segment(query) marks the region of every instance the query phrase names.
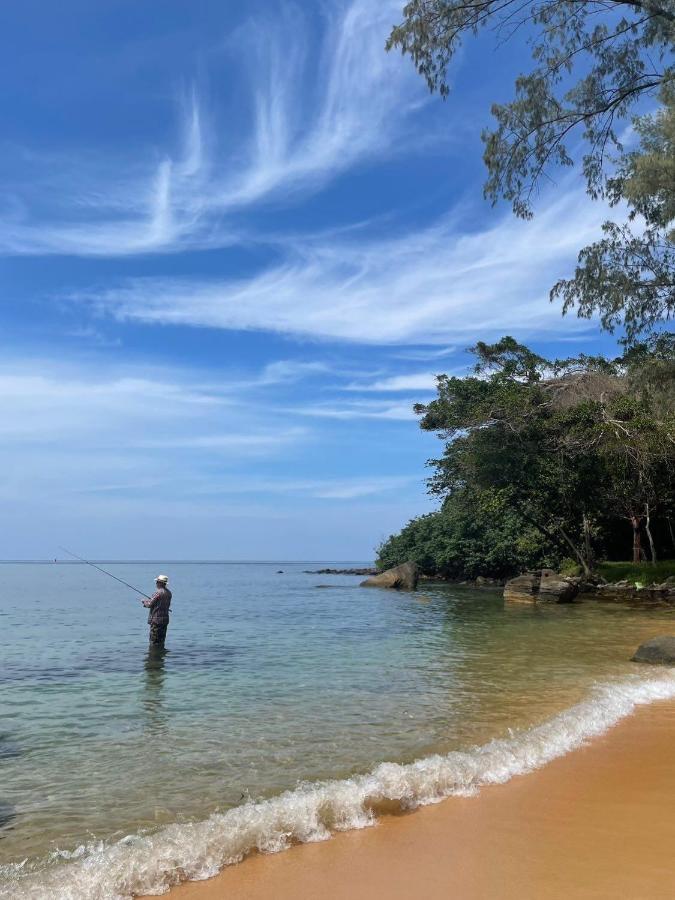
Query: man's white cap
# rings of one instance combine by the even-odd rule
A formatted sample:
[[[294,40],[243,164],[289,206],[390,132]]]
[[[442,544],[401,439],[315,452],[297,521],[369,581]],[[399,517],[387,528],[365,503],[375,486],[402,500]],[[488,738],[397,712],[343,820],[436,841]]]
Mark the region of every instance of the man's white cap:
[[[160,583],[164,584],[168,583],[168,576],[164,575],[159,575],[155,578],[156,583]]]

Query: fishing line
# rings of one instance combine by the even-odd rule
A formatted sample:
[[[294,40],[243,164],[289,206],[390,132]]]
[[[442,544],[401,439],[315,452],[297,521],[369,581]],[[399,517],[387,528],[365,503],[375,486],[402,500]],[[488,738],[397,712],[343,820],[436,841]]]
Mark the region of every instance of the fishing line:
[[[74,558],[94,568],[145,597],[151,601],[151,597],[139,589],[95,564],[75,554],[63,547],[58,548],[73,558]]]

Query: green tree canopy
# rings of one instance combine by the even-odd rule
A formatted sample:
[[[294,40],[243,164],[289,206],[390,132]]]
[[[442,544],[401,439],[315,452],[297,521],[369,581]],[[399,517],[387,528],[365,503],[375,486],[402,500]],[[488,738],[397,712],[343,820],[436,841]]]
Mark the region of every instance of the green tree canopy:
[[[505,198],[520,217],[532,216],[532,196],[557,166],[573,166],[572,146],[582,145],[581,162],[589,194],[628,207],[628,216],[604,223],[602,239],[581,250],[574,276],[556,283],[550,298],[563,300],[563,313],[575,308],[581,318],[598,314],[606,330],[622,325],[630,342],[675,314],[675,0],[412,0],[403,8],[403,21],[392,30],[387,46],[409,54],[431,89],[448,96],[447,67],[464,40],[490,28],[501,42],[525,31],[529,38],[532,60],[529,70],[516,79],[512,101],[491,106],[497,124],[482,133],[488,175],[483,192],[494,203]],[[619,138],[631,115],[659,98],[659,111],[633,119],[640,147],[626,152]]]
[[[531,36],[532,69],[516,79],[513,99],[509,103],[492,105],[496,127],[483,133],[488,176],[484,194],[495,203],[501,197],[511,202],[517,215],[530,216],[532,195],[541,179],[556,165],[572,166],[570,142],[582,135],[586,148],[582,163],[589,190],[595,197],[605,190],[607,151],[621,148],[616,123],[625,118],[640,98],[655,94],[675,76],[673,49],[675,45],[675,0],[412,0],[403,8],[403,21],[393,29],[386,45],[409,55],[431,89],[448,95],[447,67],[464,40],[484,29],[492,29],[499,41],[508,40],[525,28]]]
[[[616,172],[607,182],[609,198],[613,205],[624,202],[629,210],[628,221],[623,223],[604,222],[603,238],[580,251],[574,278],[560,280],[551,291],[551,299],[562,298],[564,312],[576,306],[579,316],[590,318],[597,311],[605,328],[612,331],[617,324],[624,324],[629,341],[675,314],[675,82],[669,82],[661,90],[662,105],[657,112],[634,119],[635,129],[640,139],[638,148],[621,156]]]
[[[392,538],[381,552],[381,559],[389,561],[405,550],[427,570],[434,559],[440,572],[500,574],[521,564],[572,557],[588,572],[609,536],[621,531],[631,537],[634,561],[639,562],[644,554],[642,535],[647,535],[651,558],[656,561],[657,546],[652,527],[656,517],[664,534],[672,516],[675,468],[675,340],[663,335],[635,346],[616,359],[583,355],[563,360],[546,360],[508,336],[494,344],[478,343],[473,349],[477,359],[473,374],[463,377],[438,376],[438,396],[430,404],[417,406],[423,429],[436,432],[444,442],[443,456],[431,461],[430,490],[443,500],[440,513],[411,523],[398,538]]]

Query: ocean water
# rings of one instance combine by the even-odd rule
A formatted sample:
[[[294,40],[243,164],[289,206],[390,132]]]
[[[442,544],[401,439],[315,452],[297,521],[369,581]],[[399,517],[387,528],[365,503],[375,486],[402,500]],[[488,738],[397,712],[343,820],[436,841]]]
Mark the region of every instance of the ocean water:
[[[126,898],[142,892],[160,893],[181,879],[207,877],[255,848],[275,852],[295,841],[323,840],[335,830],[368,826],[393,804],[409,808],[526,773],[609,728],[639,704],[675,696],[675,677],[671,671],[639,667],[627,660],[645,638],[673,630],[672,609],[639,610],[593,601],[567,606],[505,606],[499,593],[434,584],[409,595],[359,588],[360,577],[307,574],[328,563],[215,564],[211,563],[107,563],[109,570],[149,593],[158,570],[170,574],[174,602],[165,655],[148,652],[146,612],[133,593],[85,565],[0,565],[0,897],[17,898]]]

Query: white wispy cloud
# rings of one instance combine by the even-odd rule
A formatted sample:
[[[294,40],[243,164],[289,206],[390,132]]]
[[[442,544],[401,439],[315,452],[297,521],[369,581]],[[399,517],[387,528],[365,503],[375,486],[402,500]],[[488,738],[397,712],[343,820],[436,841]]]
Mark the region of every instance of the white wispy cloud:
[[[240,376],[198,378],[180,369],[134,369],[126,364],[127,374],[80,364],[35,360],[0,365],[0,394],[3,398],[3,415],[0,419],[0,496],[30,497],[43,492],[63,496],[72,491],[78,494],[129,495],[130,499],[161,496],[163,491],[188,497],[222,494],[287,494],[328,499],[346,499],[366,496],[417,481],[417,477],[394,475],[306,478],[264,475],[247,464],[253,459],[282,460],[322,438],[308,423],[309,418],[339,419],[362,418],[401,420],[413,418],[409,405],[363,400],[290,409],[276,402],[279,389],[285,391],[289,380],[324,372],[325,366],[281,360],[267,365],[244,381]],[[233,476],[228,466],[235,463],[246,468],[246,475]]]
[[[217,509],[217,501],[208,495],[232,471],[240,472],[236,480],[245,494],[248,477],[258,478],[258,466],[277,463],[286,455],[311,445],[315,437],[307,422],[290,421],[286,413],[276,411],[273,403],[248,402],[250,397],[237,380],[237,389],[212,377],[210,386],[183,370],[142,370],[122,376],[115,370],[103,371],[88,365],[34,359],[29,362],[0,365],[0,392],[3,414],[0,418],[0,496],[4,502],[24,505],[39,504],[40,498],[72,515],[84,509],[85,498],[98,497],[106,510],[179,509],[195,512],[200,506],[192,497],[200,496],[202,508]],[[86,505],[87,515],[97,508]]]
[[[458,349],[455,345],[438,349],[433,349],[429,347],[412,348],[412,349],[397,353],[396,357],[403,360],[423,362],[429,363],[435,360],[441,360],[456,354]]]
[[[297,427],[276,430],[270,432],[248,431],[243,433],[207,434],[198,434],[186,436],[168,435],[158,439],[146,439],[132,443],[132,447],[143,449],[172,450],[177,449],[215,451],[242,451],[249,453],[279,449],[284,446],[298,441],[308,436],[308,429]]]
[[[391,376],[368,382],[353,382],[345,386],[345,390],[357,392],[391,393],[414,392],[423,392],[436,391],[436,375],[429,372],[420,372]]]
[[[293,407],[289,412],[298,415],[317,418],[341,420],[364,419],[400,421],[415,420],[412,402],[399,402],[395,403],[363,400],[344,403],[334,402]]]
[[[319,361],[306,361],[295,359],[288,359],[275,361],[267,364],[259,374],[253,378],[239,382],[242,386],[259,387],[266,387],[274,385],[291,384],[308,377],[330,374],[332,370],[327,363]]]
[[[242,241],[246,231],[228,221],[228,214],[237,213],[263,201],[282,198],[286,202],[295,194],[317,189],[346,170],[366,160],[400,152],[410,114],[424,101],[424,89],[407,62],[384,52],[383,43],[393,20],[401,12],[395,0],[354,0],[336,3],[323,18],[323,29],[318,38],[298,8],[287,8],[271,18],[252,22],[237,33],[238,53],[248,59],[249,84],[238,89],[248,90],[255,113],[250,134],[240,128],[231,134],[226,117],[213,105],[206,112],[196,90],[183,100],[180,146],[167,148],[157,162],[157,149],[138,147],[129,158],[109,161],[107,180],[86,171],[86,163],[78,159],[75,169],[82,174],[66,171],[59,185],[50,171],[52,207],[33,212],[28,198],[17,198],[0,225],[0,252],[7,254],[67,254],[85,256],[116,256],[228,245]],[[318,44],[317,54],[307,55],[305,47]]]
[[[307,436],[307,429],[279,423],[275,417],[265,426],[265,419],[270,417],[270,409],[263,402],[254,411],[246,401],[246,388],[257,388],[264,384],[271,388],[281,382],[270,377],[267,366],[259,378],[251,377],[247,382],[239,378],[213,377],[205,381],[181,370],[137,371],[127,364],[127,374],[120,375],[117,370],[97,371],[85,366],[60,366],[51,361],[34,361],[0,369],[0,394],[3,399],[3,414],[0,418],[0,435],[5,442],[48,441],[73,446],[73,452],[85,445],[89,447],[115,446],[131,449],[172,448],[226,450],[242,453],[257,449],[272,449]]]
[[[336,5],[337,14],[326,16],[323,42],[313,66],[308,66],[303,47],[312,42],[302,18],[295,12],[265,31],[256,23],[253,42],[262,71],[256,98],[256,126],[250,145],[251,166],[235,180],[228,182],[216,202],[222,209],[256,201],[281,189],[285,192],[316,185],[366,159],[400,149],[391,143],[395,135],[402,136],[407,114],[420,105],[423,94],[408,68],[398,59],[384,53],[383,44],[393,20],[401,11],[397,1],[354,0]],[[314,89],[305,95],[300,116],[298,85],[314,84]]]
[[[554,334],[563,328],[559,307],[548,304],[548,290],[557,277],[569,271],[579,247],[596,236],[605,211],[601,204],[590,204],[579,190],[552,194],[533,220],[524,223],[507,213],[487,228],[464,234],[460,215],[450,215],[428,228],[386,238],[359,236],[358,240],[309,238],[297,245],[284,263],[244,280],[215,281],[147,278],[131,280],[110,288],[73,295],[74,300],[86,300],[122,319],[237,330],[259,330],[370,344],[446,344],[517,331],[520,336]],[[564,329],[590,327],[588,323],[569,318]]]
[[[209,494],[230,494],[234,495],[244,492],[254,494],[284,494],[332,500],[349,500],[388,492],[420,484],[423,480],[421,476],[401,475],[389,475],[387,476],[362,476],[334,478],[303,479],[283,477],[259,479],[253,478],[247,480],[245,484],[240,481],[224,481],[215,486],[209,486]]]

